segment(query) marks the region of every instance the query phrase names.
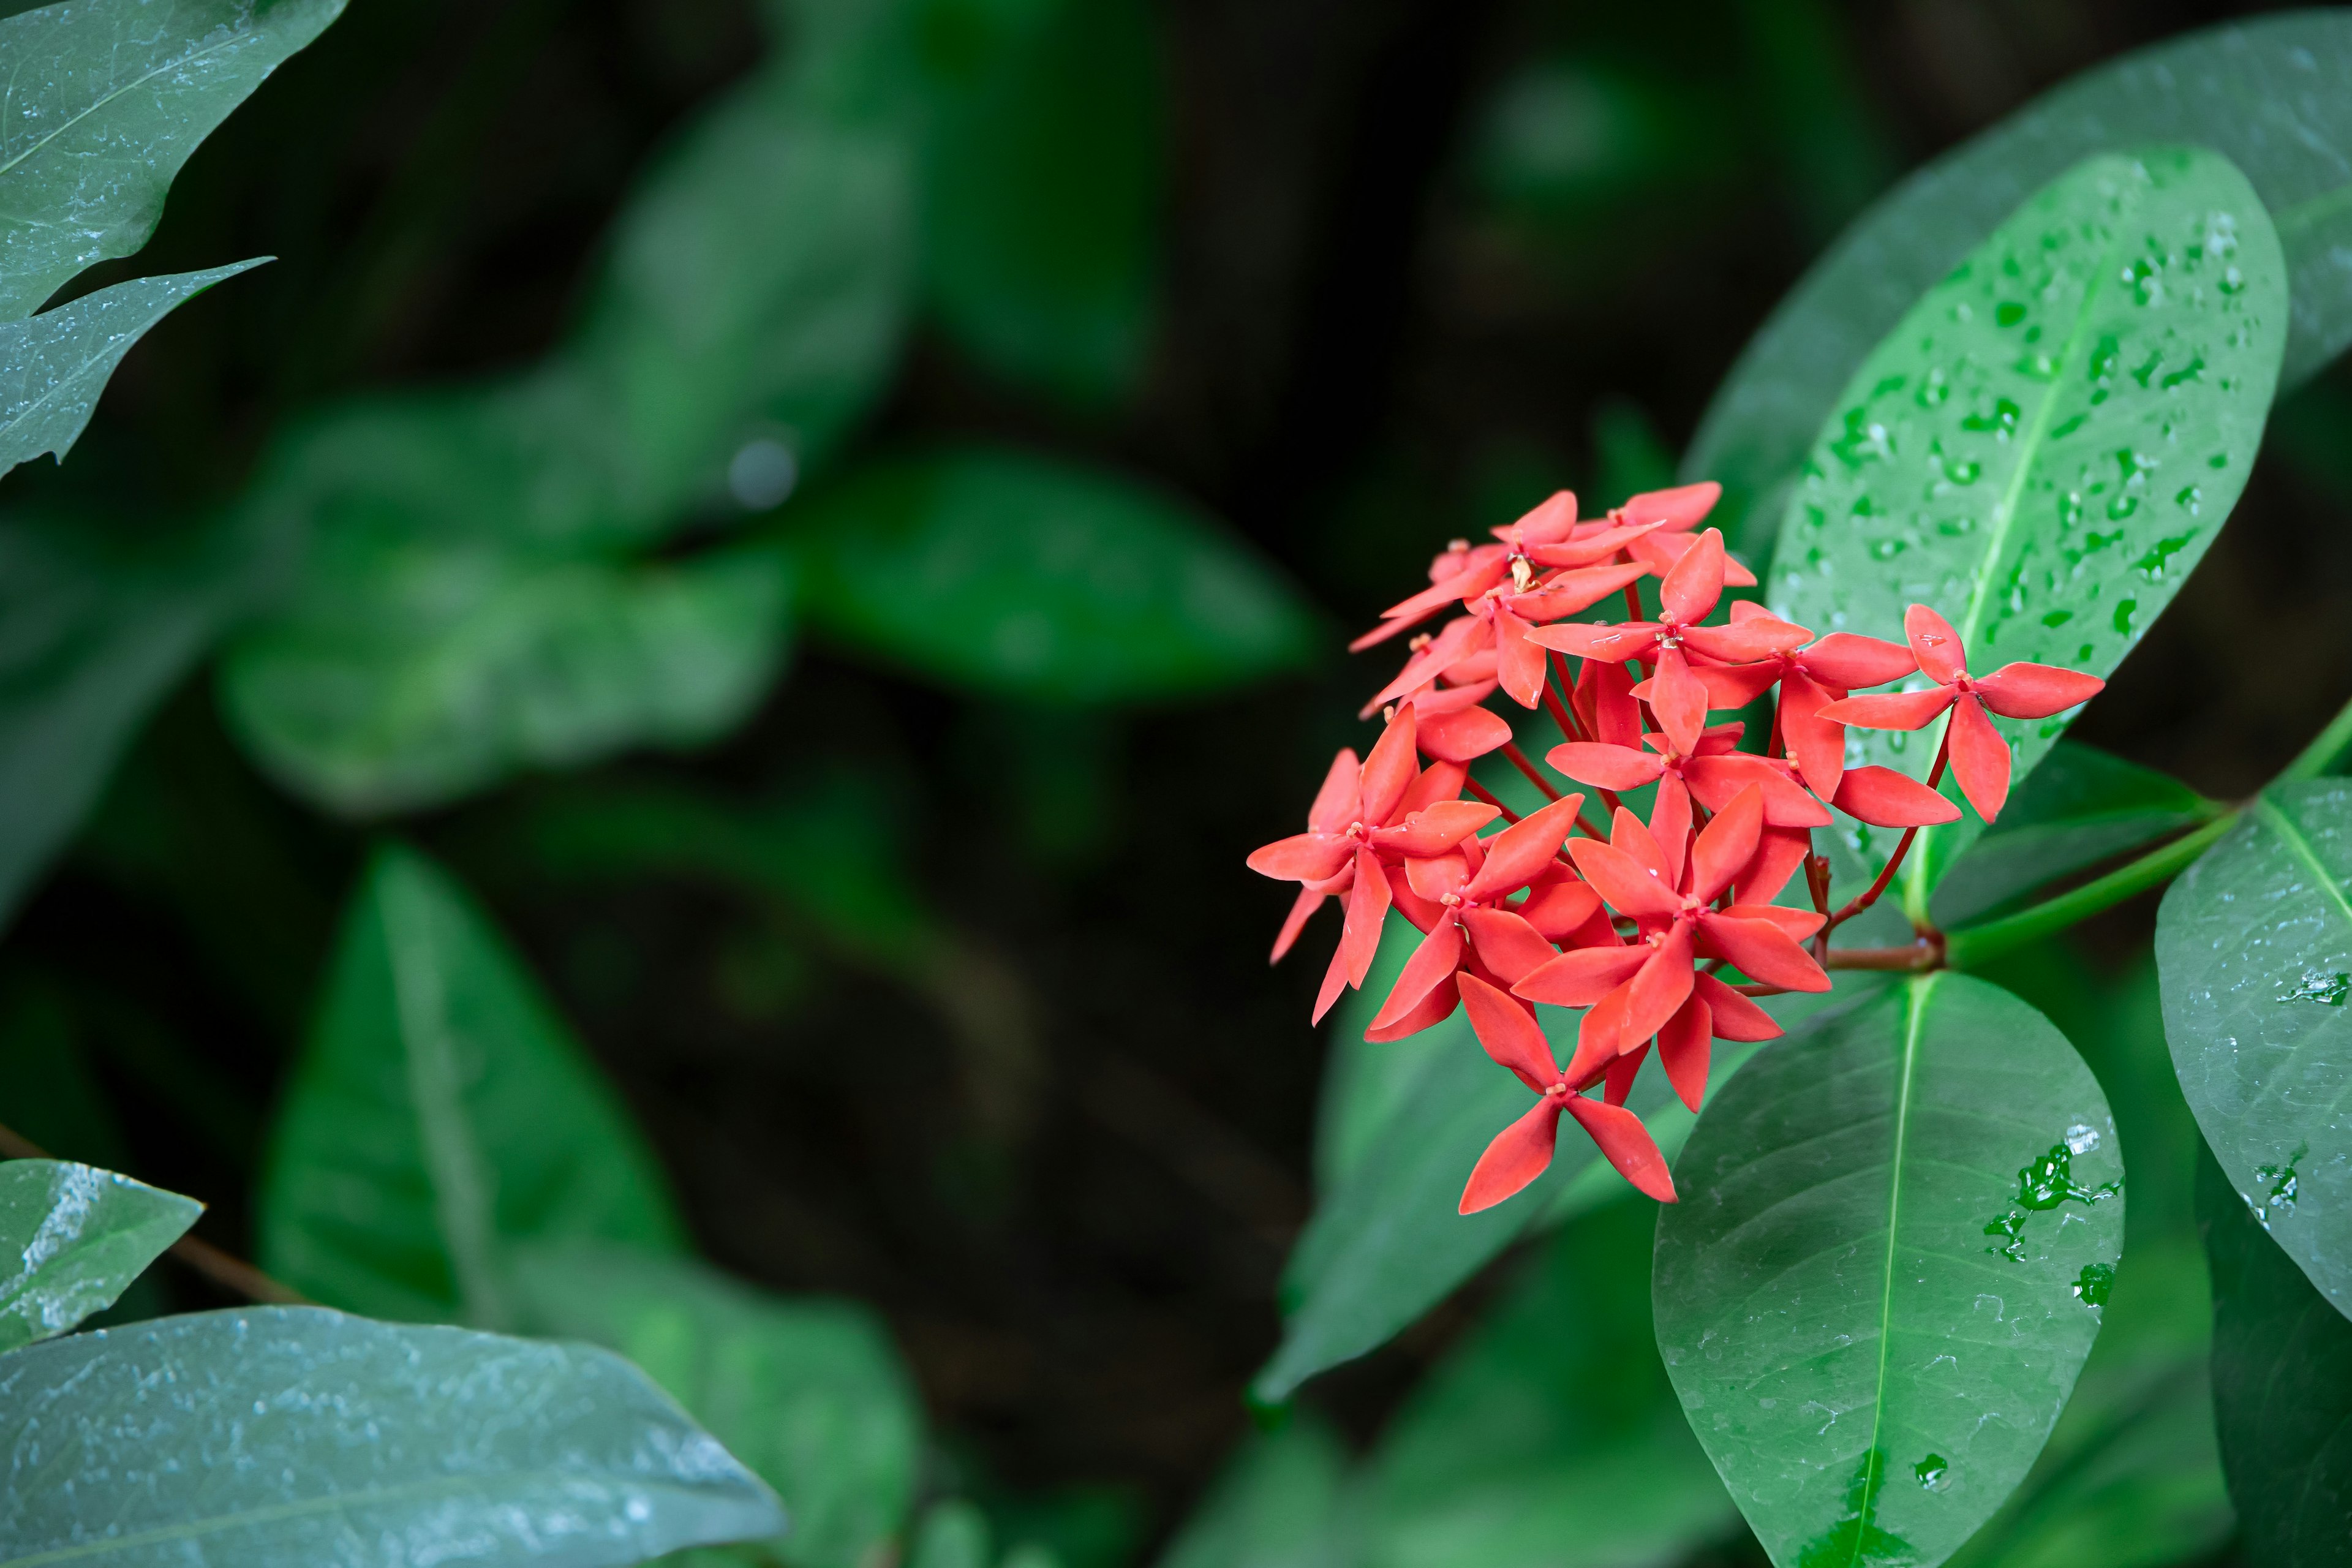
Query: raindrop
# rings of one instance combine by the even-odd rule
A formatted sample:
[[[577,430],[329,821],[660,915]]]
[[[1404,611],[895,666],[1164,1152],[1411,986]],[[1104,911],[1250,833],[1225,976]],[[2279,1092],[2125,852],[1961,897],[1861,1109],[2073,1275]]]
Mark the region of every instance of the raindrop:
[[[798,461],[791,447],[774,437],[761,437],[748,441],[734,454],[728,466],[727,483],[731,498],[747,511],[764,511],[778,506],[792,494],[799,479]]]
[[[2112,1264],[2094,1262],[2084,1265],[2072,1287],[2074,1294],[2088,1307],[2103,1307],[2107,1301],[2112,1290],[2116,1269]]]
[[[2119,634],[2129,636],[2132,630],[2132,623],[2137,608],[2137,599],[2126,598],[2118,602],[2114,612],[2113,624],[2116,631]]]
[[[1915,1476],[1922,1488],[1932,1492],[1944,1490],[1948,1485],[1949,1464],[1942,1456],[1930,1453],[1914,1467]]]

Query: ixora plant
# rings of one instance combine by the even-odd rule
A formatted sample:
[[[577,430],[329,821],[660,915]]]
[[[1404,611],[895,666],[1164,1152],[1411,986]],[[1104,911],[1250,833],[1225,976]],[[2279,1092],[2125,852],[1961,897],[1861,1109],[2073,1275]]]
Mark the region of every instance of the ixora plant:
[[[1345,911],[1315,1016],[1376,974],[1339,1094],[1337,1175],[1291,1266],[1286,1341],[1256,1390],[1276,1403],[1314,1371],[1381,1342],[1513,1238],[1598,1201],[1606,1168],[1658,1203],[1650,1275],[1657,1348],[1690,1428],[1764,1547],[1786,1568],[1940,1563],[1966,1546],[2032,1471],[2135,1258],[2124,1252],[2127,1158],[2100,1084],[2062,1031],[2016,994],[1971,973],[2170,879],[2155,945],[2173,1064],[2214,1163],[2200,1195],[2212,1257],[2221,1458],[2254,1562],[2343,1562],[2342,1358],[2352,1337],[2352,1136],[2339,1108],[2352,1068],[2352,790],[2325,776],[2352,744],[2352,709],[2252,802],[2226,806],[2059,738],[2198,563],[2244,486],[2290,347],[2305,286],[2263,198],[2231,160],[2203,147],[2152,146],[2092,155],[2036,190],[1886,325],[1789,478],[1769,564],[1751,574],[1707,522],[1727,498],[1703,477],[1583,518],[1563,492],[1476,545],[1455,540],[1358,649],[1412,634],[1405,667],[1363,709],[1383,725],[1366,755],[1339,754],[1297,834],[1255,851],[1250,867],[1300,889],[1274,948],[1278,962],[1327,900]],[[1517,1080],[1509,1102],[1465,1076],[1479,1048]]]

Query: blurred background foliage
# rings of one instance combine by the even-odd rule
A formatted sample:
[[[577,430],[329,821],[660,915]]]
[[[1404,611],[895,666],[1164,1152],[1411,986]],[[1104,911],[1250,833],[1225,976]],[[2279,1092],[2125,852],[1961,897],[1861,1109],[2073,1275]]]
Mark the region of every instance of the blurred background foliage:
[[[1498,1563],[1758,1561],[1649,1361],[1644,1220],[1604,1206],[1507,1256],[1398,1341],[1318,1382],[1285,1424],[1253,1436],[1242,1394],[1275,1343],[1282,1259],[1308,1209],[1321,1045],[1303,1027],[1315,967],[1265,968],[1285,896],[1239,862],[1297,819],[1368,678],[1326,652],[1415,582],[1427,554],[1569,484],[1600,505],[1668,479],[1722,373],[1804,265],[1897,175],[2088,64],[2237,12],[2213,4],[1717,1],[1638,8],[1528,0],[360,0],[188,162],[152,244],[73,287],[277,256],[177,311],[130,353],[70,463],[18,468],[0,489],[0,1117],[46,1145],[208,1200],[201,1230],[340,1305],[597,1338],[633,1354],[791,1496],[817,1453],[858,1456],[814,1504],[808,1563],[858,1563],[921,1501],[918,1568],[990,1563]],[[2147,970],[2119,966],[2154,921],[2151,900],[2000,975],[2064,1028],[2102,1077],[2133,1158],[2132,1250],[2107,1335],[2036,1478],[1971,1552],[1986,1563],[2167,1563],[2226,1549],[2190,1199],[2195,1138],[2165,1062]],[[2328,713],[2352,674],[2349,383],[2334,372],[2288,403],[2232,527],[2076,735],[2227,799],[2260,783]],[[382,1034],[416,963],[447,978],[447,1062]],[[427,1212],[468,1160],[496,1167],[503,1206]],[[202,1281],[163,1271],[123,1310],[215,1305]]]

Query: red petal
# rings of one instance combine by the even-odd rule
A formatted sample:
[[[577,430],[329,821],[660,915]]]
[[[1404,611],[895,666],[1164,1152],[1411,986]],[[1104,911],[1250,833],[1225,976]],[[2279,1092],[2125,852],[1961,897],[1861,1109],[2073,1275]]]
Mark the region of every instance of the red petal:
[[[1751,664],[1728,667],[1714,666],[1693,666],[1693,672],[1706,685],[1710,710],[1742,709],[1771,687],[1781,673],[1777,664]]]
[[[1459,1202],[1458,1213],[1467,1215],[1494,1206],[1517,1194],[1542,1174],[1552,1160],[1562,1104],[1559,1098],[1548,1096],[1496,1137],[1478,1159]]]
[[[1832,699],[1831,693],[1803,673],[1792,670],[1781,681],[1778,715],[1784,750],[1798,764],[1808,785],[1823,800],[1834,797],[1843,771],[1844,738],[1842,725],[1819,718],[1819,710]]]
[[[1684,773],[1697,798],[1711,810],[1721,810],[1742,790],[1752,787],[1761,792],[1765,825],[1775,827],[1804,828],[1829,825],[1832,818],[1820,803],[1772,760],[1746,755],[1696,757],[1685,764]]]
[[[1659,591],[1664,610],[1684,624],[1696,623],[1712,612],[1723,591],[1725,555],[1721,531],[1708,528],[1665,574]]]
[[[1285,920],[1272,950],[1268,963],[1276,965],[1293,946],[1307,921],[1329,895],[1302,887]]]
[[[1385,824],[1420,772],[1416,747],[1417,721],[1413,705],[1408,702],[1400,707],[1365,762],[1362,775],[1361,819],[1369,824]]]
[[[1966,653],[1958,633],[1938,613],[1925,605],[1914,604],[1906,611],[1905,625],[1906,637],[1918,663],[1919,670],[1939,685],[1949,685],[1966,671]]]
[[[1384,1028],[1368,1028],[1363,1039],[1370,1043],[1380,1044],[1405,1038],[1433,1026],[1448,1018],[1460,1004],[1454,976],[1449,975],[1408,1014]]]
[[[1547,677],[1546,651],[1528,640],[1529,627],[1527,622],[1499,606],[1495,613],[1498,681],[1502,689],[1524,708],[1536,708]]]
[[[1638,562],[1628,564],[1613,564],[1565,572],[1545,581],[1536,592],[1514,596],[1508,603],[1512,612],[1531,622],[1549,622],[1582,611],[1651,574],[1651,566]]]
[[[1432,685],[1418,689],[1412,696],[1419,722],[1425,727],[1433,717],[1453,714],[1481,704],[1497,687],[1490,673],[1471,679],[1472,673],[1491,658],[1491,652],[1469,656],[1447,672],[1445,679],[1454,683],[1442,687]]]
[[[1658,1034],[1660,1062],[1678,1097],[1695,1112],[1701,1107],[1708,1074],[1714,1030],[1709,1004],[1696,992]]]
[[[1447,859],[1434,860],[1407,860],[1386,869],[1394,907],[1419,931],[1425,934],[1444,921],[1452,919],[1452,910],[1432,898],[1424,898],[1412,889],[1412,875],[1427,868],[1446,866]],[[1452,867],[1453,879],[1440,891],[1452,891],[1467,876],[1466,868],[1456,861]]]
[[[1370,1026],[1373,1030],[1384,1030],[1412,1013],[1438,986],[1454,975],[1463,950],[1461,928],[1453,921],[1441,921],[1427,933],[1406,962],[1394,986]]]
[[[1675,752],[1686,756],[1695,752],[1707,718],[1707,698],[1705,684],[1692,674],[1679,648],[1662,648],[1657,655],[1655,669],[1650,682],[1652,710]]]
[[[1414,814],[1438,803],[1456,800],[1460,797],[1467,773],[1466,767],[1459,763],[1440,760],[1423,769],[1390,816],[1389,825],[1400,824]]]
[[[1458,850],[1451,853],[1405,858],[1402,864],[1408,888],[1416,899],[1442,908],[1441,900],[1449,894],[1457,894],[1471,876],[1466,856]]]
[[[1335,875],[1352,857],[1356,846],[1346,837],[1314,833],[1288,837],[1254,851],[1245,861],[1249,868],[1269,878],[1307,882],[1322,881]]]
[[[1568,742],[1553,747],[1546,755],[1546,763],[1567,777],[1580,783],[1612,791],[1628,791],[1656,781],[1664,768],[1663,759],[1654,754],[1622,746],[1585,742]]]
[[[1638,864],[1662,879],[1671,889],[1679,889],[1679,878],[1669,875],[1667,863],[1662,848],[1646,825],[1629,809],[1621,805],[1612,814],[1611,821],[1612,831],[1610,844],[1633,857]]]
[[[1642,744],[1643,726],[1639,707],[1632,695],[1633,677],[1622,665],[1600,660],[1588,661],[1580,673],[1577,685],[1580,713],[1583,715],[1593,742],[1638,750]]]
[[[1644,1044],[1610,1062],[1604,1071],[1604,1103],[1612,1106],[1623,1105],[1638,1076],[1639,1070],[1650,1054],[1650,1046]]]
[[[1824,685],[1846,690],[1879,685],[1902,679],[1918,668],[1917,658],[1907,646],[1841,631],[1824,637],[1796,656],[1796,660],[1811,678]]]
[[[1847,770],[1833,801],[1839,809],[1858,820],[1881,827],[1905,827],[1937,825],[1959,819],[1959,808],[1937,791],[1896,770],[1873,765]]]
[[[1664,861],[1664,881],[1671,887],[1681,887],[1693,816],[1688,789],[1679,773],[1670,773],[1660,779],[1649,827]]]
[[[1734,796],[1700,833],[1692,847],[1689,892],[1702,901],[1712,901],[1750,864],[1757,853],[1764,824],[1762,792],[1752,784]]]
[[[1724,571],[1724,581],[1727,586],[1742,587],[1752,587],[1759,585],[1759,580],[1752,570],[1746,566],[1738,556],[1727,552],[1726,558]]]
[[[1621,1053],[1652,1037],[1691,994],[1694,956],[1690,923],[1677,921],[1629,984],[1619,1043]]]
[[[1513,994],[1528,1000],[1565,1006],[1591,1006],[1638,973],[1653,954],[1646,946],[1580,948],[1553,956],[1513,986]]]
[[[1368,837],[1369,843],[1378,849],[1411,858],[1427,858],[1445,854],[1500,815],[1496,807],[1482,802],[1448,800],[1437,802],[1415,813],[1400,825],[1374,829]]]
[[[1357,852],[1355,882],[1349,893],[1339,951],[1348,956],[1348,984],[1353,989],[1360,986],[1375,957],[1383,921],[1391,901],[1389,884],[1376,858],[1368,848]]]
[[[1718,482],[1710,480],[1633,495],[1614,511],[1631,522],[1654,522],[1670,531],[1681,532],[1690,531],[1710,512],[1722,492]]]
[[[1827,917],[1815,910],[1766,904],[1736,903],[1721,911],[1727,918],[1744,921],[1764,921],[1777,926],[1797,942],[1801,942],[1812,937],[1825,922]]]
[[[1310,806],[1308,824],[1310,830],[1338,833],[1357,818],[1360,797],[1360,762],[1352,748],[1342,748],[1336,755]]]
[[[2004,806],[2011,781],[2011,759],[2009,746],[1975,700],[1956,701],[1947,740],[1951,770],[1970,805],[1989,825]]]
[[[1610,992],[1586,1011],[1580,1022],[1578,1045],[1566,1076],[1571,1086],[1580,1089],[1601,1077],[1608,1064],[1620,1056],[1631,985],[1630,981]]]
[[[1674,915],[1681,909],[1680,900],[1655,872],[1614,846],[1586,838],[1570,839],[1567,848],[1580,873],[1617,912],[1633,917]]]
[[[1744,618],[1728,626],[1686,627],[1682,637],[1687,647],[1706,657],[1732,664],[1747,664],[1796,649],[1812,637],[1811,630],[1768,616]]]
[[[1637,1189],[1657,1201],[1670,1203],[1677,1200],[1665,1162],[1640,1118],[1622,1106],[1609,1106],[1580,1095],[1568,1096],[1567,1107],[1612,1166]]]
[[[1540,1093],[1560,1078],[1547,1039],[1527,1005],[1474,975],[1464,973],[1459,981],[1464,1005],[1474,1032],[1487,1054]]]
[[[1894,731],[1915,731],[1927,725],[1951,705],[1957,694],[1949,687],[1940,687],[1925,691],[1851,697],[1829,702],[1817,710],[1817,717],[1827,721],[1864,728]]]
[[[1423,752],[1443,761],[1465,764],[1500,747],[1512,740],[1512,729],[1503,718],[1482,707],[1466,707],[1457,712],[1423,717],[1419,721],[1417,742]]]
[[[1486,860],[1465,891],[1465,900],[1489,903],[1527,885],[1554,858],[1573,826],[1583,795],[1570,795],[1550,804],[1501,832],[1486,845]]]
[[[2049,717],[2087,700],[2105,688],[2103,679],[2073,669],[2018,661],[1972,682],[1983,704],[1993,712],[2021,721]]]
[[[1335,950],[1318,991],[1310,1021],[1318,1025],[1347,987],[1349,952],[1345,944],[1344,940]]]
[[[1572,879],[1563,871],[1559,877],[1538,879],[1529,899],[1518,909],[1518,915],[1549,942],[1566,942],[1601,910],[1599,895],[1586,883]]]
[[[1492,552],[1381,613],[1384,621],[1404,618],[1421,619],[1454,603],[1471,601],[1505,580],[1509,574],[1508,551],[1489,547],[1469,552],[1475,557],[1488,550]]]
[[[1507,986],[1512,986],[1557,955],[1551,943],[1519,913],[1497,909],[1472,909],[1465,911],[1462,918],[1479,962]]]
[[[1567,540],[1573,533],[1577,521],[1578,500],[1572,491],[1563,489],[1557,491],[1508,525],[1494,531],[1496,537],[1521,549]]]
[[[1760,836],[1757,856],[1734,881],[1735,897],[1741,902],[1769,903],[1776,898],[1812,849],[1810,831],[1771,826],[1768,826]]]
[[[1713,911],[1703,911],[1699,917],[1700,925],[1716,951],[1745,973],[1757,980],[1799,991],[1820,992],[1831,989],[1828,976],[1804,950],[1775,923],[1768,921],[1733,919]]]
[[[1538,545],[1530,545],[1526,552],[1531,561],[1549,568],[1587,568],[1609,559],[1657,525],[1652,524],[1609,528],[1589,537]],[[1647,573],[1647,565],[1641,565],[1641,574]]]
[[[1695,976],[1694,997],[1708,1004],[1714,1037],[1738,1042],[1755,1042],[1779,1037],[1784,1031],[1764,1009],[1721,980],[1703,973]]]
[[[1492,623],[1485,616],[1460,616],[1443,626],[1430,644],[1409,658],[1400,674],[1360,709],[1360,717],[1368,718],[1384,705],[1433,681],[1462,666],[1492,644]]]
[[[1566,623],[1538,627],[1529,632],[1529,639],[1540,647],[1580,657],[1621,663],[1631,658],[1646,658],[1656,646],[1659,628],[1652,623],[1634,622],[1619,625],[1595,625],[1584,623]]]

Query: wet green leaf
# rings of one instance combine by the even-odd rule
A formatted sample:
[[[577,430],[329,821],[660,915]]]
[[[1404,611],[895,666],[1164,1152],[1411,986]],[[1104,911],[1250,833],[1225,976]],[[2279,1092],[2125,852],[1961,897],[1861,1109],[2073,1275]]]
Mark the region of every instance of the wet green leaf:
[[[228,622],[249,606],[274,572],[277,555],[246,528],[188,531],[143,541],[87,519],[47,518],[0,523],[0,622],[12,629],[0,653],[0,920],[13,912],[89,811],[139,725]]]
[[[2352,782],[2322,780],[2273,786],[2262,795],[2232,830],[2172,884],[2161,905],[2156,940],[2168,1038],[2181,1088],[2208,1143],[2242,1196],[2262,1215],[2273,1238],[2339,1309],[2352,1312],[2352,1116],[2344,1104],[2352,1077],[2352,1028],[2345,1006],[2352,984]]]
[[[1370,1458],[1361,1526],[1367,1568],[1613,1568],[1631,1563],[1672,1563],[1736,1527],[1736,1510],[1685,1419],[1654,1350],[1646,1272],[1655,1217],[1648,1201],[1621,1197],[1566,1226],[1528,1259],[1517,1283],[1411,1394]]]
[[[466,891],[417,853],[394,845],[377,852],[350,908],[309,1041],[286,1093],[263,1178],[258,1225],[263,1267],[315,1300],[382,1317],[510,1326],[517,1321],[509,1254],[515,1242],[592,1238],[675,1248],[682,1233],[651,1151],[522,963]]]
[[[159,221],[168,186],[197,145],[283,61],[312,40],[342,12],[343,0],[76,0],[0,20],[0,53],[10,81],[9,122],[0,140],[0,321],[29,317],[59,287],[97,261],[131,255],[144,245]]]
[[[235,731],[262,766],[300,795],[345,815],[372,816],[446,802],[521,769],[574,767],[639,744],[691,749],[738,724],[763,696],[783,658],[790,577],[780,555],[765,546],[728,547],[674,563],[635,564],[587,558],[551,560],[501,549],[494,540],[468,542],[339,535],[320,541],[301,601],[234,646],[222,668],[224,700]]]
[[[2006,1506],[1951,1560],[1955,1568],[2149,1568],[2199,1559],[2227,1538],[2234,1522],[2215,1439],[2211,1372],[2211,1310],[2202,1258],[2192,1236],[2167,1237],[2151,1246],[2135,1238],[2117,1271],[2099,1335],[2071,1399],[2034,1468]],[[2135,1183],[2140,1148],[2135,1143]]]
[[[0,1486],[0,1561],[127,1568],[251,1568],[252,1564],[381,1562],[618,1568],[684,1545],[774,1534],[783,1520],[770,1492],[634,1367],[604,1350],[512,1340],[450,1328],[392,1326],[316,1308],[257,1308],[177,1317],[69,1337],[0,1356],[0,1441],[16,1458]]]
[[[1276,1430],[1251,1436],[1225,1464],[1222,1472],[1159,1562],[1158,1568],[1350,1568],[1356,1560],[1347,1546],[1348,1456],[1339,1438],[1312,1414],[1304,1411]]]
[[[1108,473],[1005,450],[966,447],[874,463],[790,514],[789,540],[803,570],[802,610],[812,628],[842,645],[950,685],[1060,702],[1133,700],[1208,692],[1307,663],[1320,638],[1317,620],[1285,578],[1209,515],[1172,496]]]
[[[0,472],[47,453],[61,461],[89,422],[107,382],[131,347],[165,314],[214,284],[262,263],[254,260],[199,272],[133,279],[95,291],[29,320],[0,323]]]
[[[2222,1465],[2242,1521],[2245,1561],[2283,1568],[2332,1568],[2345,1560],[2346,1542],[2352,1537],[2352,1323],[2321,1294],[2279,1244],[2281,1232],[2245,1203],[2233,1179],[2210,1159],[2200,1163],[2197,1205],[2213,1276],[2213,1396]]]
[[[1164,121],[1156,18],[1141,0],[1049,0],[1016,10],[1028,13],[968,71],[945,72],[926,153],[924,279],[929,302],[958,345],[995,374],[1081,405],[1109,401],[1132,389],[1150,344],[1162,184]]]
[[[910,1508],[922,1455],[922,1417],[911,1382],[883,1329],[866,1310],[844,1301],[779,1299],[690,1261],[601,1243],[530,1248],[519,1258],[514,1277],[520,1324],[530,1332],[605,1345],[642,1369],[781,1495],[793,1525],[770,1550],[796,1568],[856,1568],[888,1547]]]
[[[1758,1536],[1782,1568],[1896,1559],[1932,1568],[1965,1542],[2025,1477],[2059,1415],[2098,1331],[2104,1286],[2122,1249],[2121,1163],[2105,1096],[2070,1045],[2039,1014],[1996,986],[1940,972],[1824,1013],[1761,1050],[1714,1097],[1675,1166],[1680,1203],[1661,1209],[1653,1280],[1659,1345],[1689,1420]]]
[[[96,1167],[54,1160],[13,1160],[0,1164],[0,1352],[65,1331],[112,1303],[137,1277],[194,1223],[203,1205]]]
[[[1784,300],[1719,388],[1683,465],[1687,479],[1717,478],[1727,489],[1718,514],[1734,543],[1766,552],[1810,445],[1858,367],[1919,297],[1975,247],[2036,187],[2087,155],[2158,142],[2195,143],[2216,149],[2242,170],[2273,217],[2292,275],[2292,320],[2282,381],[2289,388],[2308,378],[2352,341],[2352,107],[2335,86],[2352,65],[2352,19],[2336,11],[2305,10],[2218,27],[2164,42],[2078,75],[1908,179],[1865,212]]]
[[[2073,741],[2061,739],[2014,794],[1997,824],[1970,845],[1938,882],[1931,897],[1930,910],[1937,925],[1950,931],[1982,917],[2033,890],[2210,819],[2225,808],[2165,774]]]
[[[2137,643],[2210,545],[2246,482],[2270,402],[2286,328],[2286,276],[2268,218],[2243,176],[2210,152],[2163,150],[2089,160],[2042,189],[1926,296],[1859,367],[1804,464],[1764,590],[1775,611],[1812,627],[1899,638],[1907,604],[1927,603],[1951,621],[1977,673],[2026,659],[2105,676]],[[1923,829],[1901,876],[1906,909],[1924,917],[1934,885],[1982,826],[1967,806],[1960,823]],[[1941,719],[1916,733],[1853,731],[1863,759],[1925,776],[1944,733]],[[2031,722],[1997,719],[2021,782],[2071,720],[2066,713]],[[1847,839],[1874,868],[1899,836],[1846,822]]]

